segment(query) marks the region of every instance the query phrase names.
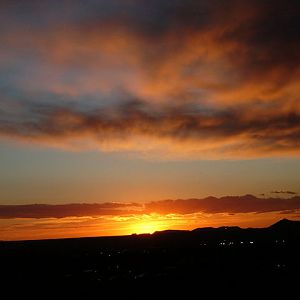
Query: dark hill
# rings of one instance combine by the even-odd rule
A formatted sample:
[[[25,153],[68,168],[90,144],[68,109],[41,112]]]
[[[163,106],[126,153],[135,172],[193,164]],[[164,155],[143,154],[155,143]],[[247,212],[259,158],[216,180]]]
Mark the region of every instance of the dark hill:
[[[269,228],[273,229],[284,230],[300,230],[300,221],[295,221],[289,220],[285,218],[270,226]]]

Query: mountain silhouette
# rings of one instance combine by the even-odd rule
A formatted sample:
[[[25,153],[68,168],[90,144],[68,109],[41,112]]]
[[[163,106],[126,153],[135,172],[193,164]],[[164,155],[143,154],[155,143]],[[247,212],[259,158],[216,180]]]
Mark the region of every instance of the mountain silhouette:
[[[183,242],[181,243],[191,244],[199,242],[204,242],[211,245],[217,245],[221,241],[236,242],[240,241],[251,242],[255,241],[261,244],[270,243],[277,240],[296,240],[300,239],[300,221],[294,221],[286,219],[282,219],[268,227],[262,228],[241,228],[237,226],[224,226],[216,228],[210,227],[197,228],[193,230],[168,230],[155,232],[152,236],[154,239],[157,238],[161,241],[167,241],[170,243]]]
[[[241,228],[237,226],[232,226],[210,227],[204,227],[196,228],[190,231],[188,230],[171,230],[157,231],[152,234],[157,236],[162,235],[172,235],[195,234],[209,234],[214,233],[225,234],[229,232],[236,233],[241,233],[254,232],[252,231],[258,232],[260,231],[265,232],[269,230],[286,231],[288,232],[292,230],[298,231],[298,229],[300,233],[300,221],[295,221],[284,218],[268,227],[264,228]]]
[[[300,231],[300,221],[294,221],[284,218],[270,226],[269,228],[276,229],[283,229],[281,230],[290,229],[299,229]]]
[[[209,227],[197,228],[193,230],[192,231],[192,232],[197,233],[204,233],[215,232],[232,231],[237,232],[235,231],[240,231],[243,229],[237,226],[222,226],[217,228],[211,227]]]
[[[204,227],[196,228],[190,231],[188,230],[171,230],[157,231],[153,234],[156,235],[168,235],[173,234],[171,235],[182,234],[187,234],[191,233],[196,234],[223,233],[230,232],[240,233],[252,231],[265,231],[270,229],[283,231],[298,230],[300,231],[300,221],[298,221],[290,220],[285,218],[265,228],[241,228],[237,226],[232,226],[210,227]]]

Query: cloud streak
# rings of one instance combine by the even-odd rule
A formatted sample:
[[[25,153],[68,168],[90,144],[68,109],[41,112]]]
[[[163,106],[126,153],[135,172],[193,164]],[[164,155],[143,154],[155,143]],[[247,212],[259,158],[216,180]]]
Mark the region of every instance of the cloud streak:
[[[114,106],[85,111],[67,106],[39,105],[26,105],[22,108],[27,111],[22,114],[22,119],[17,121],[8,119],[0,121],[0,134],[8,136],[12,136],[36,142],[45,142],[51,144],[53,141],[67,145],[67,141],[82,140],[86,139],[101,149],[110,148],[114,150],[122,150],[122,147],[143,150],[144,144],[137,145],[139,140],[160,142],[168,147],[168,151],[180,149],[208,156],[210,151],[212,155],[232,156],[236,155],[263,156],[286,153],[299,155],[300,143],[300,116],[296,112],[280,113],[261,110],[248,106],[242,108],[226,110],[204,110],[200,107],[188,105],[168,106],[155,106],[138,101],[131,101]]]
[[[27,218],[34,218],[38,219],[47,218],[52,218],[109,216],[122,216],[151,214],[168,215],[172,214],[183,215],[199,213],[208,214],[218,214],[222,213],[229,214],[254,213],[266,213],[271,212],[288,213],[295,212],[300,209],[300,197],[296,196],[288,199],[276,198],[259,198],[249,195],[243,196],[227,196],[219,198],[213,197],[209,197],[201,199],[173,200],[167,200],[150,202],[142,204],[130,203],[113,203],[91,204],[74,204],[52,205],[39,204],[25,205],[0,205],[0,219]]]
[[[298,193],[291,191],[285,190],[281,190],[277,191],[278,190],[274,191],[271,191],[271,193],[276,194],[282,194],[293,195],[297,195]]]
[[[176,200],[169,200],[153,202],[146,204],[146,210],[150,212],[176,213],[187,214],[198,212],[213,214],[218,213],[257,213],[276,212],[274,211],[282,212],[292,210],[296,210],[300,208],[300,197],[296,196],[288,199],[274,198],[264,199],[266,198],[260,198],[250,195],[243,196],[227,196],[219,198],[214,197],[210,197],[202,199]]]
[[[38,219],[43,218],[63,218],[73,216],[71,217],[93,216],[118,215],[129,214],[132,212],[138,212],[141,207],[141,204],[133,203],[111,203],[93,204],[83,203],[81,204],[67,204],[55,205],[39,204],[17,205],[0,205],[0,218],[4,219],[17,218],[34,218]]]

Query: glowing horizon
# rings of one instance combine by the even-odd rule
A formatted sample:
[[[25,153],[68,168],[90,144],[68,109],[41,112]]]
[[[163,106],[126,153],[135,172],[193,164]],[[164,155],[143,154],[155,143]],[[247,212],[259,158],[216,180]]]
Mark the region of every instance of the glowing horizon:
[[[278,197],[266,198],[259,198],[252,195],[220,197],[220,198],[211,197],[200,199],[174,200],[167,200],[144,203],[91,203],[50,205],[43,204],[23,205],[0,205],[0,239],[7,240],[59,238],[68,237],[107,236],[153,233],[157,231],[168,230],[190,230],[200,227],[236,226],[245,227],[263,227],[268,226],[285,217],[297,221],[300,217],[300,197],[291,191],[272,191],[276,194],[286,193],[290,197],[282,198]]]
[[[70,238],[98,237],[113,236],[120,236],[138,234],[153,234],[154,232],[168,230],[192,230],[197,228],[208,227],[237,226],[244,228],[256,228],[267,227],[275,223],[284,218],[292,220],[299,220],[299,215],[293,216],[289,214],[265,213],[258,218],[253,214],[235,216],[234,218],[227,215],[216,216],[216,221],[212,218],[208,221],[197,222],[195,220],[190,224],[178,216],[179,222],[172,220],[159,218],[158,220],[149,220],[150,216],[146,216],[144,220],[136,221],[136,217],[132,216],[133,222],[125,221],[115,221],[110,220],[104,224],[106,229],[103,230],[103,219],[91,218],[66,218],[63,223],[56,219],[45,219],[43,225],[35,219],[14,219],[9,222],[1,220],[0,240],[7,241],[32,240]],[[90,223],[89,228],[86,228],[86,222]],[[196,217],[190,216],[192,219]]]

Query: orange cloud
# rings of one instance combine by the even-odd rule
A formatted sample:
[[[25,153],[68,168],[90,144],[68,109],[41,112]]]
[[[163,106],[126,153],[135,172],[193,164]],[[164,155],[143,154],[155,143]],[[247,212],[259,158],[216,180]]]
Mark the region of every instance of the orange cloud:
[[[295,112],[284,113],[270,110],[266,111],[257,107],[247,106],[229,110],[197,110],[189,105],[169,106],[153,106],[137,101],[132,101],[107,108],[100,108],[96,111],[86,111],[76,110],[67,105],[63,107],[57,107],[50,105],[37,105],[24,107],[28,121],[15,123],[8,120],[0,125],[0,134],[26,139],[36,142],[42,141],[47,143],[60,142],[65,145],[81,145],[83,140],[90,141],[90,145],[95,145],[101,149],[116,150],[126,149],[143,151],[152,150],[162,150],[162,153],[182,152],[205,157],[227,157],[285,155],[299,155],[300,116]],[[164,150],[162,146],[166,146]]]
[[[68,11],[69,20],[56,19],[43,5],[36,8],[34,2],[28,1],[29,11],[36,11],[48,21],[38,20],[44,26],[35,26],[31,19],[37,18],[36,14],[23,19],[8,7],[8,17],[1,21],[6,26],[1,38],[0,64],[3,70],[14,70],[1,96],[4,107],[13,101],[20,107],[0,110],[0,132],[2,136],[60,147],[82,149],[91,148],[106,151],[132,151],[154,156],[212,158],[278,156],[299,156],[300,108],[298,97],[300,89],[299,3],[293,2],[287,5],[285,1],[279,0],[271,5],[255,0],[245,3],[235,1],[217,2],[189,0],[184,2],[154,1],[120,1],[118,7],[104,1],[79,14],[76,0],[73,5],[63,2],[63,11]]]

